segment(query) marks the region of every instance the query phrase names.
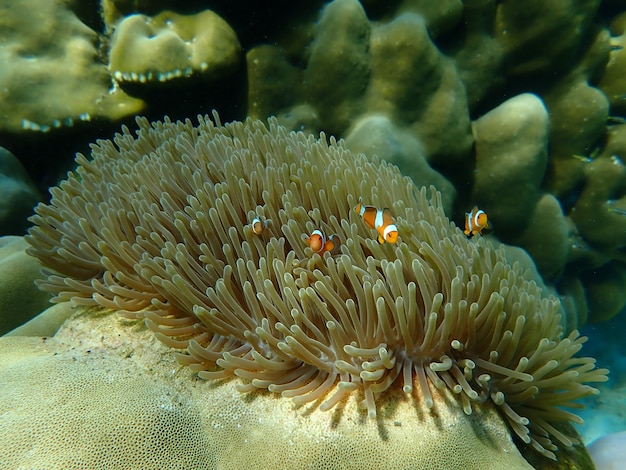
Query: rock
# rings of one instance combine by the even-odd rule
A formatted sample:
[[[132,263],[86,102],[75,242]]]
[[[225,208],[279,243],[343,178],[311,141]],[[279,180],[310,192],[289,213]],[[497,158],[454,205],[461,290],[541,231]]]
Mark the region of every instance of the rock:
[[[611,24],[611,44],[612,48],[609,62],[599,82],[598,86],[606,95],[610,102],[612,113],[623,115],[626,111],[626,85],[623,79],[626,73],[626,13],[622,13],[615,18]]]
[[[551,281],[559,277],[563,271],[569,251],[569,226],[565,218],[558,200],[550,194],[543,194],[539,199],[525,229],[519,237],[515,239],[515,244],[524,247],[532,257],[535,263],[544,280]]]
[[[64,324],[55,336],[46,340],[32,337],[0,337],[0,409],[12,411],[0,414],[0,460],[6,468],[79,468],[158,469],[179,467],[199,469],[232,468],[274,469],[278,468],[377,469],[383,468],[510,469],[531,469],[511,440],[509,430],[500,415],[491,405],[473,405],[473,413],[467,416],[450,392],[432,392],[436,398],[434,414],[406,399],[401,393],[389,396],[384,411],[376,421],[368,420],[353,397],[335,412],[321,412],[317,404],[297,406],[287,399],[271,393],[242,394],[236,390],[239,378],[219,383],[198,381],[188,368],[181,368],[168,350],[144,325],[123,320],[113,314],[82,310]]]
[[[304,73],[304,94],[306,99],[315,104],[322,120],[326,123],[325,128],[340,135],[348,126],[351,120],[363,110],[362,100],[369,82],[371,70],[371,58],[369,53],[370,35],[370,25],[362,7],[357,0],[335,0],[327,5],[324,9],[316,29],[316,33],[307,67]]]
[[[33,213],[33,208],[42,198],[39,192],[17,158],[7,150],[0,146],[0,236],[22,234],[29,225],[26,219]]]
[[[597,470],[618,470],[623,467],[624,461],[626,461],[626,431],[624,431],[602,436],[589,445],[588,450],[596,466]]]
[[[26,0],[3,2],[0,6],[0,16],[3,26],[0,30],[0,91],[0,132],[15,134],[35,132],[48,132],[55,129],[71,127],[76,123],[94,120],[115,121],[143,110],[145,104],[140,100],[132,98],[119,89],[115,89],[106,65],[98,59],[99,35],[79,20],[63,1]]]
[[[1,335],[26,322],[49,306],[49,294],[39,290],[33,282],[40,277],[41,265],[38,260],[25,253],[28,245],[22,237],[10,236],[0,237],[0,335]]]
[[[547,149],[549,126],[548,112],[540,98],[532,94],[522,94],[508,100],[478,119],[473,123],[476,157],[476,171],[472,198],[489,216],[494,225],[501,234],[520,234],[527,226],[540,194],[540,187],[547,165]]]
[[[399,166],[403,174],[411,177],[417,186],[428,186],[433,185],[441,191],[445,210],[450,215],[455,194],[455,188],[442,174],[431,168],[425,158],[422,144],[414,134],[407,130],[400,129],[384,116],[370,115],[357,122],[346,138],[346,144],[353,152],[379,156]]]
[[[183,15],[170,11],[164,11],[153,17],[137,14],[126,17],[119,23],[111,39],[110,66],[113,75],[118,82],[159,83],[198,75],[209,80],[222,79],[233,73],[237,68],[240,62],[241,47],[236,34],[224,20],[211,10],[205,10],[192,15]]]

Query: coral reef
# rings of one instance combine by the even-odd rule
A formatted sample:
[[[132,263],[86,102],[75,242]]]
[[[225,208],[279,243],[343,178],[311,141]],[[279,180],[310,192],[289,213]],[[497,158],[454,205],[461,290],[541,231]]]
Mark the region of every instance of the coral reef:
[[[433,390],[437,414],[431,413],[421,404],[406,400],[401,392],[388,397],[388,406],[370,426],[354,399],[347,401],[341,412],[332,415],[316,409],[294,408],[290,401],[262,392],[246,395],[238,394],[239,379],[218,383],[195,380],[193,371],[179,366],[168,348],[155,340],[154,334],[142,325],[132,326],[115,315],[96,314],[83,309],[52,338],[0,337],[0,409],[12,411],[0,413],[0,468],[121,469],[233,469],[252,468],[262,470],[315,468],[326,469],[445,468],[452,470],[480,467],[486,469],[531,469],[511,440],[506,424],[490,403],[475,406],[472,415],[466,415],[450,391]]]
[[[1,7],[0,48],[0,102],[4,112],[0,115],[0,134],[19,135],[25,133],[66,131],[82,121],[83,127],[93,120],[100,124],[110,122],[117,124],[126,117],[145,112],[148,105],[144,96],[135,89],[128,95],[120,85],[128,83],[154,83],[198,76],[208,85],[231,75],[239,66],[241,53],[236,34],[223,19],[209,9],[188,16],[164,11],[152,17],[140,14],[133,14],[122,18],[102,31],[94,29],[98,24],[93,15],[81,18],[85,6],[75,2],[29,0],[4,2]]]
[[[21,164],[13,154],[0,146],[0,236],[14,234],[21,234],[28,226],[25,219],[31,215],[32,209],[38,202],[42,200],[42,197],[25,170]]]
[[[52,191],[52,203],[38,205],[28,237],[32,253],[51,269],[39,286],[55,294],[54,301],[109,308],[133,318],[143,318],[164,344],[184,352],[178,359],[207,380],[243,378],[242,393],[263,389],[326,412],[357,396],[370,419],[376,417],[395,390],[432,409],[434,389],[451,389],[466,415],[473,414],[473,405],[492,401],[510,426],[513,435],[543,455],[555,459],[559,447],[570,448],[579,440],[562,426],[579,418],[561,407],[575,407],[574,400],[597,392],[584,383],[606,381],[606,370],[595,369],[593,359],[575,357],[585,340],[575,331],[564,336],[556,298],[543,296],[536,283],[527,279],[519,263],[509,264],[503,252],[480,237],[471,241],[446,217],[437,191],[430,199],[394,166],[351,153],[343,144],[288,131],[271,118],[268,126],[253,120],[222,125],[214,114],[215,124],[205,116],[196,128],[190,121],[149,123],[141,118],[136,138],[126,129],[112,141],[101,141],[92,147],[93,161],[78,155],[78,169]],[[391,209],[401,240],[380,244],[353,208],[360,199]],[[316,228],[333,235],[339,248],[319,256],[304,241]],[[252,231],[251,223],[256,217],[267,221],[265,231]]]
[[[499,226],[502,236],[521,232],[527,227],[540,195],[540,184],[544,176],[547,164],[547,144],[549,124],[547,111],[540,99],[533,94],[522,94],[508,100],[473,122],[472,126],[475,142],[476,174],[473,184],[472,199],[489,214],[489,218],[495,226]]]
[[[240,60],[240,47],[236,34],[223,19],[210,10],[205,10],[194,15],[180,15],[166,10],[153,17],[138,14],[125,17],[117,26],[111,40],[111,49],[109,67],[117,82],[162,82],[199,75],[209,82],[229,75],[238,67]]]
[[[101,1],[101,16],[89,6],[77,2],[49,3],[39,10],[34,0],[27,4],[12,1],[3,6],[5,25],[4,69],[24,72],[1,75],[8,91],[2,97],[10,110],[0,128],[11,150],[19,148],[15,141],[24,131],[77,132],[64,127],[86,118],[115,122],[144,108],[150,115],[186,117],[217,107],[224,116],[264,118],[275,114],[286,127],[344,137],[353,149],[380,156],[395,163],[419,184],[434,184],[442,193],[446,212],[460,223],[464,213],[476,204],[488,211],[493,222],[492,236],[530,251],[543,278],[557,289],[564,302],[568,330],[615,315],[626,303],[626,297],[604,311],[586,297],[595,272],[625,272],[621,234],[625,211],[621,206],[626,190],[619,185],[622,173],[618,164],[624,151],[621,135],[623,103],[622,80],[624,16],[615,5],[601,5],[599,0],[546,2],[521,8],[514,1],[454,0],[436,3],[408,0],[391,2],[340,0],[292,8],[282,4],[252,5],[236,10],[221,5],[210,11],[202,1],[190,1],[183,7],[170,1]],[[40,12],[55,21],[36,22],[35,35],[22,20],[24,7]],[[618,285],[605,284],[604,291],[619,297]],[[613,182],[604,191],[596,191],[601,177]],[[535,118],[519,116],[524,102]],[[544,223],[551,217],[557,223],[552,228]],[[37,79],[39,71],[46,74],[46,80]],[[16,153],[23,162],[31,156]],[[485,146],[487,135],[496,140]],[[542,242],[550,238],[549,250]]]
[[[397,163],[405,173],[438,185],[455,211],[468,211],[474,203],[486,209],[493,221],[494,233],[501,241],[522,246],[532,254],[544,279],[555,284],[566,301],[568,330],[583,324],[593,303],[567,289],[582,283],[584,289],[593,273],[607,266],[624,271],[619,251],[623,245],[620,236],[624,212],[619,206],[625,190],[614,184],[602,192],[593,176],[621,182],[620,166],[606,166],[602,176],[592,168],[597,165],[590,156],[606,155],[616,162],[625,149],[616,137],[620,126],[609,121],[608,108],[617,98],[617,91],[608,100],[604,93],[609,82],[619,87],[618,72],[621,50],[618,39],[611,39],[609,32],[593,22],[599,1],[548,3],[521,9],[513,2],[463,2],[450,2],[449,8],[438,10],[417,2],[401,2],[395,7],[380,10],[375,3],[340,0],[326,5],[309,39],[311,45],[306,54],[295,52],[284,42],[272,47],[264,45],[248,51],[250,116],[278,115],[287,126],[320,129],[342,136],[359,151],[376,152]],[[624,305],[625,299],[608,312],[591,308],[589,315],[594,321],[613,316]],[[281,71],[280,95],[272,88],[270,78],[277,71]],[[622,34],[620,16],[612,24],[613,35]],[[330,47],[326,37],[343,28],[343,32]],[[545,225],[547,218],[557,221],[553,228]],[[442,177],[452,183],[456,191],[449,190]],[[550,250],[543,248],[546,237],[550,237]],[[380,145],[385,141],[395,143],[394,148]],[[424,160],[433,168],[423,172]],[[597,200],[591,202],[582,187]],[[325,55],[322,50],[343,51]],[[588,216],[593,211],[601,220]],[[499,96],[517,95],[505,100]]]
[[[39,313],[48,306],[49,296],[35,287],[34,280],[40,277],[41,264],[34,258],[26,254],[27,244],[23,237],[11,236],[0,237],[0,336],[26,322]]]
[[[227,119],[276,116],[287,128],[342,137],[351,150],[377,156],[396,164],[419,185],[438,187],[445,213],[460,226],[466,213],[476,204],[488,212],[492,226],[485,237],[506,243],[507,258],[519,259],[541,286],[561,299],[561,323],[566,334],[587,323],[610,320],[626,306],[625,244],[626,192],[624,173],[626,106],[623,75],[626,14],[620,2],[608,0],[552,0],[521,4],[512,0],[445,0],[434,2],[419,0],[343,0],[296,3],[282,2],[244,3],[237,7],[195,0],[182,3],[169,0],[10,1],[0,5],[0,144],[17,156],[41,193],[69,169],[71,155],[93,139],[107,137],[138,112],[160,120],[164,114],[180,119],[218,109]],[[14,234],[23,229],[30,198],[22,210],[0,217],[0,226]],[[534,267],[526,263],[527,257],[514,247],[521,247],[533,257]]]
[[[131,97],[115,86],[105,65],[98,60],[99,35],[79,19],[66,5],[70,2],[28,0],[3,2],[0,6],[0,17],[2,21],[0,33],[0,107],[3,111],[0,115],[0,133],[46,132],[93,120],[118,122],[121,118],[141,112],[144,107],[142,101]]]
[[[604,92],[610,103],[612,111],[617,114],[623,115],[626,111],[626,86],[624,83],[623,78],[626,71],[626,52],[624,49],[626,46],[626,13],[620,13],[612,22],[610,27],[611,37],[611,56],[606,68],[597,86]]]

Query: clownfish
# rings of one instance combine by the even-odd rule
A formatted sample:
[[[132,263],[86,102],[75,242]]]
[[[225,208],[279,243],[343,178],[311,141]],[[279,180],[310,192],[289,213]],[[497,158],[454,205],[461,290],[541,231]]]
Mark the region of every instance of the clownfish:
[[[250,224],[252,231],[255,235],[260,236],[267,227],[269,224],[269,220],[262,219],[258,217],[255,217],[251,222]]]
[[[338,241],[336,236],[332,235],[327,238],[322,230],[318,229],[312,231],[311,235],[305,238],[305,241],[309,246],[314,253],[318,253],[321,257],[326,251],[331,251],[338,246]]]
[[[355,212],[360,215],[364,222],[369,228],[376,229],[378,233],[377,241],[381,244],[386,242],[391,243],[396,243],[398,239],[398,230],[392,217],[389,209],[385,208],[381,210],[373,206],[363,206],[361,199],[355,207]]]
[[[473,236],[477,234],[482,234],[482,230],[491,228],[490,226],[487,215],[484,211],[479,209],[475,206],[470,212],[465,214],[465,228],[464,233],[468,236]]]

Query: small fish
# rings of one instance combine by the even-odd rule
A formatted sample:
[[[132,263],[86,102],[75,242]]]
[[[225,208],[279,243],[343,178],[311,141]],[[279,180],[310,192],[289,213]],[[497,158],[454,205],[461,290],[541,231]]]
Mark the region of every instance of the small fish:
[[[577,159],[583,162],[588,163],[593,161],[600,155],[601,151],[600,147],[595,147],[588,156],[579,154],[573,154],[572,157]]]
[[[472,236],[478,234],[482,234],[482,230],[491,228],[490,226],[487,215],[484,211],[479,209],[475,206],[470,212],[465,214],[465,228],[464,233],[468,236]]]
[[[326,251],[331,251],[338,246],[338,241],[336,236],[332,235],[327,238],[322,230],[316,228],[311,235],[305,238],[306,243],[307,243],[314,253],[318,253],[321,257]]]
[[[269,224],[269,220],[258,218],[260,217],[255,217],[251,222],[250,224],[252,231],[255,235],[259,236],[262,234]]]
[[[616,207],[610,207],[609,206],[608,211],[622,216],[626,216],[626,209],[624,209]]]
[[[619,207],[615,207],[614,205],[616,201],[614,200],[609,200],[608,202],[608,206],[607,208],[609,212],[614,213],[621,216],[625,216],[626,214],[626,209]]]
[[[391,243],[396,243],[398,239],[398,230],[392,217],[389,209],[385,208],[381,210],[373,206],[363,206],[361,199],[355,207],[355,212],[360,215],[364,222],[369,228],[376,229],[378,233],[377,241],[381,244],[386,242]]]

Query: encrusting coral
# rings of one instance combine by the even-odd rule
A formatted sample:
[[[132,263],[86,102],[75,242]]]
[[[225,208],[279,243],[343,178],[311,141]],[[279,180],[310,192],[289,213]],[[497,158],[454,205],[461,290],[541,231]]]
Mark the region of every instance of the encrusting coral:
[[[518,265],[507,263],[504,253],[479,236],[470,240],[445,216],[439,194],[433,189],[430,199],[394,166],[351,153],[339,142],[288,131],[271,118],[268,125],[254,120],[221,125],[216,114],[215,122],[201,116],[197,127],[190,121],[152,123],[139,118],[136,138],[126,128],[111,141],[103,140],[92,146],[92,161],[79,153],[77,170],[51,191],[52,201],[38,206],[28,238],[32,253],[51,270],[39,286],[56,295],[53,301],[108,308],[145,321],[163,343],[181,351],[177,358],[207,380],[241,378],[240,392],[263,389],[326,411],[339,406],[350,396],[358,396],[369,417],[375,417],[386,397],[399,390],[431,409],[439,389],[451,391],[469,415],[474,404],[495,403],[516,437],[551,459],[559,448],[575,445],[578,440],[562,430],[562,423],[581,421],[562,407],[578,407],[574,400],[597,391],[585,383],[606,380],[606,370],[595,368],[593,359],[575,357],[585,339],[576,332],[563,336],[556,299],[545,297]],[[397,244],[380,244],[353,209],[360,197],[366,203],[390,208],[401,236]],[[341,246],[321,256],[312,252],[304,240],[315,228],[336,236]],[[250,224],[255,217],[267,223],[264,231],[256,235]]]
[[[0,336],[26,322],[39,313],[49,305],[48,295],[36,288],[33,281],[38,278],[41,265],[37,260],[25,253],[28,246],[23,237],[11,236],[0,237]]]
[[[4,2],[0,5],[0,79],[0,106],[3,111],[0,115],[0,133],[47,132],[57,129],[72,127],[75,123],[94,120],[115,121],[142,111],[145,105],[142,101],[131,97],[114,85],[106,66],[98,60],[99,35],[80,20],[68,6],[70,2],[29,0]]]
[[[214,79],[218,77],[227,76],[239,65],[240,46],[236,34],[223,19],[210,10],[205,10],[194,15],[180,15],[170,11],[164,11],[154,17],[138,14],[126,17],[119,23],[111,40],[110,67],[113,75],[118,82],[138,82],[142,83],[156,81],[162,82],[198,74]]]
[[[26,469],[157,470],[184,468],[198,470],[235,469],[277,470],[316,469],[332,470],[431,469],[462,470],[469,468],[522,470],[532,468],[515,446],[506,424],[491,402],[474,405],[472,415],[466,415],[452,391],[433,389],[434,412],[430,412],[416,394],[410,401],[399,388],[387,395],[374,423],[358,407],[358,397],[350,397],[332,414],[309,406],[296,406],[281,396],[263,391],[243,395],[236,390],[243,380],[211,381],[198,380],[193,371],[178,364],[170,348],[156,340],[153,333],[141,323],[135,325],[113,313],[104,313],[88,307],[72,308],[67,301],[46,310],[68,310],[74,313],[51,338],[18,335],[0,338],[0,470]],[[542,462],[553,463],[537,454]]]

